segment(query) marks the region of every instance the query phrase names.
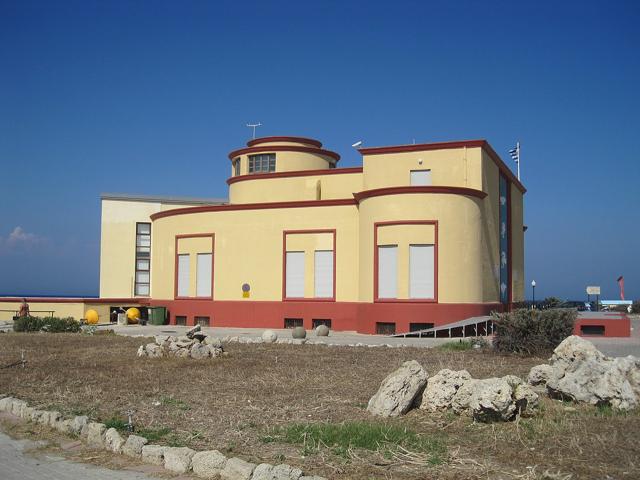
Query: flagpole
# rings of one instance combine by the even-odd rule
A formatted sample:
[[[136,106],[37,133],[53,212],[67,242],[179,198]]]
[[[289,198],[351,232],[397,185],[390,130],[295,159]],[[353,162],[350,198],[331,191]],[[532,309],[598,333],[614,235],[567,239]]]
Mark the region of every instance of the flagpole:
[[[520,182],[520,144],[518,140],[516,147],[517,151],[517,177]]]

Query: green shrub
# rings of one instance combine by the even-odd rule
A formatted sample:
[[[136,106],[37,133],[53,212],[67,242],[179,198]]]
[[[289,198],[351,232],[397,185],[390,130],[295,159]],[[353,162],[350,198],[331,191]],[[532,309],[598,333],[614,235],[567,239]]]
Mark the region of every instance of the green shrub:
[[[494,348],[500,352],[518,353],[530,355],[538,355],[547,353],[555,348],[567,337],[573,334],[574,326],[578,311],[571,309],[550,309],[548,310],[518,310],[508,313],[493,313],[493,320],[496,332],[494,340]]]
[[[13,329],[17,332],[37,332],[41,331],[53,333],[70,332],[80,332],[81,324],[71,317],[67,318],[51,317],[46,318],[32,317],[20,317],[14,320]]]

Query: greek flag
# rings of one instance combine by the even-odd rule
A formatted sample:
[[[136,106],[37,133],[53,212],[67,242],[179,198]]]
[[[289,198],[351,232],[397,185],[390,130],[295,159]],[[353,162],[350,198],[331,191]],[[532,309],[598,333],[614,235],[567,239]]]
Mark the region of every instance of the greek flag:
[[[512,159],[517,162],[518,160],[519,162],[519,155],[518,148],[516,147],[512,148],[514,149],[509,150],[509,153]]]

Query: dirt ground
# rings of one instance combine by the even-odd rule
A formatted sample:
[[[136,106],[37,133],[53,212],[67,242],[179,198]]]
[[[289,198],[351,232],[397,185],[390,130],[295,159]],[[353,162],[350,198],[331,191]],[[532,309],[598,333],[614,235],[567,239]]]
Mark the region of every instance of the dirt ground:
[[[252,462],[287,463],[297,466],[307,474],[356,479],[382,478],[405,479],[453,478],[458,479],[565,479],[640,478],[640,448],[636,437],[640,429],[640,411],[625,413],[543,399],[538,416],[501,424],[480,424],[451,414],[435,415],[416,410],[400,418],[381,420],[370,416],[364,408],[384,377],[406,360],[418,360],[431,375],[443,368],[466,369],[476,378],[513,374],[525,377],[531,366],[542,363],[544,359],[497,355],[489,351],[448,351],[438,348],[330,348],[323,346],[228,344],[228,357],[198,361],[171,358],[137,359],[136,350],[146,339],[72,334],[0,334],[0,367],[17,361],[23,349],[28,363],[26,368],[0,368],[0,393],[12,394],[39,408],[59,410],[66,415],[88,414],[93,420],[125,422],[127,410],[132,409],[135,429],[157,443],[204,449],[217,449],[229,456],[238,456]],[[272,431],[295,424],[339,423],[361,421],[403,428],[439,442],[445,451],[435,466],[418,452],[399,450],[392,452],[356,449],[341,453],[326,447],[313,452],[303,445],[273,441]]]

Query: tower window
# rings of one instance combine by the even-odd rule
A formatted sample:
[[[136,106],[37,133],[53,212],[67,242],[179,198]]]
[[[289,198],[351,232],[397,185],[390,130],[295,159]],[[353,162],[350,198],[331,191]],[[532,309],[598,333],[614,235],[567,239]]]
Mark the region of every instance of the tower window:
[[[275,154],[271,153],[272,154],[266,154],[250,155],[248,159],[249,161],[249,168],[248,170],[250,174],[256,173],[275,172],[276,168],[276,158]]]

